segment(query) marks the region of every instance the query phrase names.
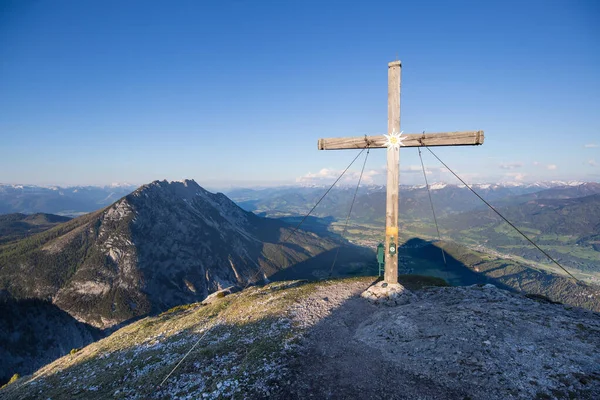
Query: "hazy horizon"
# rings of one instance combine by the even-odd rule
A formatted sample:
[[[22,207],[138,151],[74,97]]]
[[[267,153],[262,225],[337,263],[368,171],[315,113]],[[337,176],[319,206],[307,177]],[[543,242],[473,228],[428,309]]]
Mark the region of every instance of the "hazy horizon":
[[[164,178],[151,180],[147,182],[136,183],[124,182],[115,182],[104,184],[91,184],[87,183],[73,184],[43,183],[40,184],[27,182],[0,182],[0,185],[27,186],[32,186],[45,188],[100,187],[129,187],[136,188],[155,181],[161,181],[166,180],[170,182],[182,181],[186,179],[194,181],[206,189],[258,189],[282,187],[321,186],[328,186],[332,184],[334,179],[315,182],[275,182],[271,181],[257,182],[231,182],[227,184],[219,184],[212,181],[202,181],[191,177],[180,179],[170,179]],[[600,179],[593,180],[563,179],[554,179],[556,180],[506,181],[482,181],[466,182],[471,185],[529,185],[537,183],[543,183],[548,184],[561,182],[566,184],[573,183],[600,183]],[[428,177],[429,185],[441,184],[463,186],[463,184],[457,180],[436,181],[432,180]],[[355,187],[357,183],[347,180],[342,182],[343,178],[335,187]],[[400,181],[400,186],[424,186],[425,182],[405,183]],[[385,186],[385,182],[377,183],[369,183],[361,182],[361,187],[366,186]]]

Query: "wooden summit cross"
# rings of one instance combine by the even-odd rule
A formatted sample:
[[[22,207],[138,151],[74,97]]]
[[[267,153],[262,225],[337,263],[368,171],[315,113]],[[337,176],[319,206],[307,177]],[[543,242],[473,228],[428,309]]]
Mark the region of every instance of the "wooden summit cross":
[[[389,284],[398,284],[398,259],[396,255],[398,234],[399,151],[399,147],[442,146],[483,145],[484,137],[483,131],[470,131],[424,134],[403,134],[400,130],[400,98],[401,76],[401,61],[395,61],[388,64],[388,135],[384,135],[357,137],[318,139],[318,150],[358,149],[369,148],[387,148],[387,177],[385,251],[385,282]]]

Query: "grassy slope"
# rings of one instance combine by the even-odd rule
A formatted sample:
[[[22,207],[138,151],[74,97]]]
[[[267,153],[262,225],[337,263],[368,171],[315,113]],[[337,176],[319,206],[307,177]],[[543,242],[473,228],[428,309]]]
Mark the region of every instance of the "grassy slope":
[[[286,373],[280,360],[293,355],[302,328],[292,325],[289,313],[290,306],[308,296],[320,287],[330,285],[332,280],[313,283],[276,282],[262,287],[256,287],[222,298],[207,306],[197,303],[175,308],[155,317],[148,317],[123,328],[106,338],[90,345],[72,355],[68,355],[42,368],[32,376],[22,378],[0,391],[0,397],[8,399],[35,399],[42,393],[45,398],[96,399],[113,398],[142,398],[158,391],[161,398],[183,397],[190,393],[206,392],[210,398],[227,397],[241,391],[250,397],[266,396],[271,382],[281,379]],[[178,383],[157,388],[165,376],[201,336],[202,343],[180,366],[169,381]],[[437,279],[410,276],[402,278],[402,282],[411,289],[445,284]],[[345,281],[373,281],[372,277],[349,278]],[[198,369],[203,379],[198,379]]]
[[[36,297],[42,298],[51,296],[70,279],[79,266],[89,259],[98,255],[90,253],[91,239],[85,229],[104,209],[81,217],[70,220],[43,232],[27,238],[0,246],[0,288],[9,288],[12,295],[19,298]],[[44,247],[53,242],[61,251],[44,251]],[[23,275],[24,271],[28,271],[28,275]],[[69,242],[64,245],[59,242]],[[70,268],[64,268],[66,264]]]

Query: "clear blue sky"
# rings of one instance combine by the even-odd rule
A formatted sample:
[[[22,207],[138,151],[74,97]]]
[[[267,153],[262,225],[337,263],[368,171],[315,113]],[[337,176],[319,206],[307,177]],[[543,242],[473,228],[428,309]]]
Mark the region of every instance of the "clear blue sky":
[[[102,184],[114,182],[145,183],[155,179],[193,178],[207,186],[274,184],[324,180],[346,166],[356,153],[352,151],[317,151],[317,138],[385,133],[387,122],[387,62],[402,59],[402,130],[407,133],[481,129],[487,134],[484,146],[438,149],[438,154],[471,182],[568,179],[600,181],[600,9],[600,2],[594,1],[312,1],[0,1],[0,182],[44,184]],[[401,150],[401,183],[419,183],[423,177],[413,171],[419,162],[416,149]],[[367,166],[369,181],[382,182],[385,150],[372,150]],[[433,181],[451,180],[430,157],[425,158]]]

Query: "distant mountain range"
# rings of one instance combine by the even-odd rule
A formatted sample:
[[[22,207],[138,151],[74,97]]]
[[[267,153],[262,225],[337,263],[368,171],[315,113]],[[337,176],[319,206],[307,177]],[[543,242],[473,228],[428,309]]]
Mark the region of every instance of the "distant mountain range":
[[[36,213],[48,213],[69,216],[77,216],[97,210],[110,204],[134,190],[136,186],[126,184],[120,185],[101,186],[46,187],[31,185],[0,184],[0,214],[17,213],[31,214]]]
[[[480,189],[515,188],[538,190],[556,187],[574,186],[578,186],[586,182],[571,180],[573,181],[566,181],[552,180],[554,181],[522,182],[517,181],[513,182],[481,183],[475,183],[470,185],[471,187]],[[430,189],[435,190],[450,186],[457,186],[464,187],[464,185],[454,184],[450,184],[442,182],[435,182],[430,184]],[[319,184],[297,184],[299,185],[280,186],[284,187],[323,188],[327,188],[331,185]],[[372,190],[385,190],[385,185],[379,185],[367,184],[361,186],[364,188],[368,188]],[[425,185],[406,185],[400,184],[400,188],[407,189],[412,189],[425,188]],[[228,193],[232,193],[233,191],[246,190],[242,188],[237,188],[227,192]],[[268,190],[272,188],[259,188],[258,190]],[[352,185],[344,185],[347,187],[355,187]]]
[[[307,213],[323,194],[327,188],[314,187],[283,187],[259,189],[236,189],[227,192],[228,196],[243,208],[262,215],[279,217],[283,216],[300,215]],[[499,205],[509,205],[522,203],[535,198],[571,198],[600,193],[600,183],[562,182],[541,182],[532,184],[485,184],[471,185],[475,190],[487,200]],[[440,217],[477,209],[482,209],[487,207],[463,185],[434,184],[430,186],[436,212]],[[383,222],[385,214],[385,186],[364,186],[359,189],[351,220],[361,222]],[[401,186],[399,205],[400,218],[406,220],[425,218],[431,218],[431,208],[427,191],[424,186]],[[332,189],[312,215],[320,217],[332,217],[339,220],[345,219],[354,193],[355,188],[345,187]]]
[[[538,191],[528,193],[508,199],[508,203],[517,204],[523,203],[531,200],[544,199],[568,199],[588,196],[598,194],[600,194],[600,183],[591,182],[574,185],[557,186]],[[505,202],[501,202],[503,205]]]
[[[46,213],[75,217],[94,211],[107,206],[136,189],[137,186],[126,184],[115,184],[103,186],[75,186],[69,187],[4,184],[0,184],[0,214],[19,213],[27,214]],[[303,186],[286,186],[258,189],[232,189],[224,192],[246,210],[253,211],[274,213],[282,203],[285,208],[302,206],[304,202],[316,201],[322,194],[327,186],[320,185],[307,185]],[[586,184],[574,181],[569,182],[551,181],[552,182],[483,184],[473,184],[473,188],[486,194],[493,200],[508,196],[516,196],[538,192],[544,189],[555,188],[569,190]],[[354,187],[335,188],[323,205],[335,209],[340,197],[353,193]],[[365,195],[385,192],[385,187],[380,185],[363,185],[358,194]],[[440,190],[447,192],[453,189],[465,189],[464,186],[441,183],[433,183],[430,188],[435,192]],[[422,190],[424,186],[407,186],[401,185],[401,198],[411,192]],[[590,183],[586,185],[600,185],[597,183]],[[336,191],[341,196],[336,196]]]

